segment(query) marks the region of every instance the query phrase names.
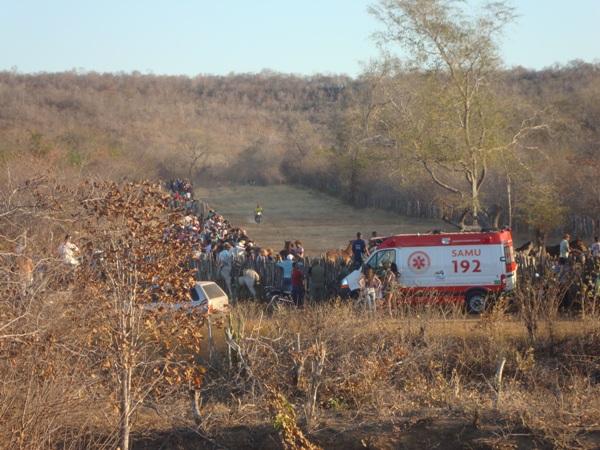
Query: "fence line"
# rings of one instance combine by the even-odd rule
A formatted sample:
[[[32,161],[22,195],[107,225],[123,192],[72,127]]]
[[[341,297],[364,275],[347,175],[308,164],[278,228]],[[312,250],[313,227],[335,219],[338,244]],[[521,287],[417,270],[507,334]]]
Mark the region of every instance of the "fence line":
[[[250,259],[243,257],[234,257],[231,273],[232,279],[235,280],[247,269],[253,269],[259,274],[261,282],[263,286],[280,286],[282,278],[281,273],[281,269],[277,266],[277,262],[264,259]],[[341,277],[350,271],[350,267],[339,260],[335,262],[323,257],[311,258],[307,257],[302,259],[303,265],[303,270],[306,276],[309,268],[314,264],[321,264],[324,269],[324,275],[326,287],[330,289],[337,284]],[[218,282],[221,278],[218,264],[214,257],[206,255],[202,255],[199,259],[194,260],[194,265],[197,270],[196,277],[198,281],[213,281]]]
[[[407,199],[395,197],[373,197],[366,194],[357,196],[356,202],[357,206],[380,209],[394,212],[405,216],[432,219],[441,219],[444,215],[457,222],[462,211],[451,206],[444,206],[434,201],[423,201],[416,199]],[[567,228],[573,235],[586,236],[592,236],[596,233],[600,233],[600,226],[596,220],[590,216],[573,214],[568,216],[567,221]],[[515,218],[513,225],[513,229],[521,231],[531,231],[528,225]]]
[[[277,266],[277,262],[264,259],[248,259],[244,257],[236,257],[233,261],[231,273],[232,279],[236,280],[247,269],[253,269],[259,274],[262,286],[281,286],[281,269]],[[324,268],[326,288],[328,292],[338,287],[340,279],[354,269],[350,266],[345,264],[340,260],[334,262],[322,256],[313,258],[303,258],[303,269],[306,275],[309,269],[314,263],[321,264]],[[517,274],[519,278],[525,277],[532,278],[552,270],[554,260],[548,257],[541,261],[536,258],[516,254],[515,259],[518,265]],[[213,281],[218,282],[222,281],[218,264],[214,257],[207,255],[202,255],[200,259],[193,260],[197,271],[196,277],[200,281]]]

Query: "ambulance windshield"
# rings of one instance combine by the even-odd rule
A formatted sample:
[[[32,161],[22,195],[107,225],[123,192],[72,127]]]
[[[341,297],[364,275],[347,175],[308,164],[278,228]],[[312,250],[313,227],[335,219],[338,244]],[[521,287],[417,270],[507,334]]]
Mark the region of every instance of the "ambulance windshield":
[[[376,272],[381,269],[390,267],[391,263],[395,262],[395,250],[391,249],[387,249],[378,252],[373,255],[369,260],[367,264],[375,270]]]

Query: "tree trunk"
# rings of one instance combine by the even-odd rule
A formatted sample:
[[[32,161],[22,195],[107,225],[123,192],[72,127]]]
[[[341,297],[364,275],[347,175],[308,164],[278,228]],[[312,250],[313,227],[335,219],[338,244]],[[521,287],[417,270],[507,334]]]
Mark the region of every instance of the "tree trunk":
[[[507,201],[508,211],[507,209],[508,221],[508,227],[512,229],[512,200],[511,183],[511,179],[509,174],[507,172],[506,179]]]
[[[358,172],[357,168],[353,165],[350,176],[349,185],[349,193],[350,197],[349,200],[351,205],[356,206],[357,198],[357,190],[358,176]]]
[[[191,389],[190,392],[192,412],[196,425],[200,425],[202,416],[201,415],[201,405],[200,407],[201,402],[200,389]]]
[[[130,393],[132,370],[127,363],[121,370],[120,411],[120,450],[129,450],[130,442],[129,443],[130,435],[130,424],[131,402]]]
[[[478,216],[479,214],[479,206],[478,193],[477,180],[474,175],[471,184],[471,201],[472,225],[476,228],[479,224]]]
[[[535,230],[536,238],[536,243],[538,246],[539,251],[538,262],[538,271],[542,276],[545,272],[546,243],[547,233],[543,230],[538,228]]]

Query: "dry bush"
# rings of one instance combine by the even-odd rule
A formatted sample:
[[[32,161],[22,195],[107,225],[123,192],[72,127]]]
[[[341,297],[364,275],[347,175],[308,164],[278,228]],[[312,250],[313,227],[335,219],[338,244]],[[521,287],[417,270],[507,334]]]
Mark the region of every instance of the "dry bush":
[[[59,184],[46,177],[20,180],[11,175],[3,191],[0,218],[2,225],[0,270],[2,298],[0,302],[0,370],[3,381],[0,388],[4,402],[0,410],[2,442],[18,448],[87,447],[129,448],[130,425],[143,407],[165,401],[176,403],[189,389],[198,390],[204,369],[198,362],[203,316],[182,311],[146,311],[141,307],[153,297],[166,302],[187,301],[188,287],[194,283],[183,244],[173,239],[164,240],[164,229],[182,219],[181,214],[167,209],[168,196],[156,186],[149,184],[77,183]],[[57,247],[66,231],[75,235],[82,248],[81,264],[76,268],[68,267],[58,257]]]
[[[41,179],[27,183],[14,179],[3,192],[2,231],[0,322],[0,446],[12,448],[116,448],[123,415],[119,405],[120,380],[127,354],[136,361],[131,388],[131,431],[135,439],[162,440],[160,432],[177,435],[186,430],[209,447],[226,441],[237,426],[265,430],[262,437],[278,434],[273,422],[284,409],[294,422],[286,422],[293,435],[326,447],[322,431],[329,428],[369,443],[367,425],[403,426],[406,433],[426,433],[417,427],[421,420],[437,421],[441,416],[465,424],[490,446],[514,445],[525,438],[531,446],[569,448],[598,446],[594,430],[599,420],[600,329],[598,319],[589,314],[585,320],[561,316],[557,306],[560,290],[549,282],[524,284],[515,298],[518,313],[511,316],[502,300],[480,318],[466,316],[461,306],[403,302],[391,319],[384,310],[370,315],[340,300],[299,310],[288,309],[267,317],[261,304],[239,304],[222,326],[217,319],[213,324],[214,345],[212,357],[205,357],[206,372],[196,410],[190,409],[189,382],[193,380],[189,357],[200,364],[200,348],[192,349],[178,337],[182,322],[173,316],[145,325],[141,315],[129,316],[118,299],[129,298],[136,283],[104,283],[98,273],[85,272],[93,282],[85,287],[78,276],[65,271],[56,261],[57,238],[68,229],[81,238],[89,236],[109,251],[116,236],[126,237],[138,228],[112,230],[98,226],[96,214],[76,215],[86,189],[60,186]],[[26,255],[36,267],[33,283],[25,282],[15,263],[16,247],[27,229]],[[117,250],[116,257],[104,266],[105,274],[124,273],[111,269],[128,258]],[[502,384],[495,379],[498,362],[506,360]],[[118,328],[121,318],[139,326],[136,330]],[[280,394],[285,401],[274,410],[272,392]],[[187,330],[197,346],[197,333],[204,332],[199,321],[194,332]],[[149,291],[139,282],[140,300]],[[116,288],[127,294],[122,298],[111,295]],[[132,341],[131,354],[122,346]],[[144,280],[142,263],[136,272]],[[110,223],[128,219],[120,216]]]
[[[537,275],[533,277],[526,276],[522,277],[514,294],[514,298],[517,312],[523,323],[527,331],[528,336],[531,343],[535,343],[538,337],[539,325],[541,321],[545,323],[551,338],[554,336],[554,329],[553,325],[557,318],[559,309],[566,294],[572,285],[573,281],[565,279],[561,281],[561,276],[552,272],[548,272],[541,276]]]
[[[319,436],[318,430],[335,417],[342,417],[346,425],[372,421],[379,423],[426,415],[436,417],[439,411],[447,411],[464,418],[475,427],[493,427],[497,434],[489,439],[499,445],[515,442],[516,435],[525,435],[533,443],[569,448],[573,446],[589,447],[594,438],[592,431],[598,416],[598,351],[592,347],[600,341],[600,335],[588,336],[573,328],[562,329],[562,341],[539,334],[533,346],[526,332],[515,320],[505,316],[504,305],[499,317],[464,320],[438,319],[444,312],[429,308],[429,317],[420,309],[411,317],[408,309],[402,319],[366,316],[346,303],[313,306],[302,311],[284,311],[271,317],[261,316],[259,307],[242,305],[235,311],[237,323],[243,323],[244,332],[237,335],[236,341],[244,356],[244,363],[250,370],[234,368],[235,376],[228,372],[209,372],[204,394],[206,411],[212,408],[211,398],[219,398],[219,404],[229,411],[227,424],[240,423],[239,411],[244,410],[244,419],[259,423],[272,420],[255,409],[252,415],[238,405],[249,404],[258,406],[267,403],[267,391],[259,386],[271,386],[284,396],[296,411],[303,411],[310,402],[311,390],[307,389],[310,371],[308,363],[315,339],[328,349],[319,382],[315,423],[311,424],[306,417],[298,422],[312,440]],[[499,361],[506,360],[503,380],[499,386],[496,377]],[[227,403],[227,392],[235,396],[235,402]],[[220,427],[214,420],[210,427],[214,431]],[[227,367],[226,358],[221,365]]]

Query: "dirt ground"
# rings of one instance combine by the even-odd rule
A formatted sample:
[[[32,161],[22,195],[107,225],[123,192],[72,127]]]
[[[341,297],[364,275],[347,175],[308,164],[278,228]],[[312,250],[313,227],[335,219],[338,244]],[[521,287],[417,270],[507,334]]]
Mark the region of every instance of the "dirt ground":
[[[321,428],[311,435],[311,441],[325,449],[339,450],[392,449],[418,450],[423,449],[457,450],[470,449],[551,449],[555,448],[552,444],[533,436],[528,429],[507,431],[501,424],[488,422],[493,418],[479,417],[467,417],[463,415],[431,410],[429,415],[417,415],[395,421],[362,423],[358,426],[348,427],[341,423],[341,419],[332,418]],[[154,450],[163,449],[184,450],[195,449],[202,450],[225,449],[280,450],[284,448],[276,431],[268,424],[261,424],[254,426],[236,426],[222,430],[220,436],[209,438],[198,432],[184,429],[154,434],[134,441],[133,450]],[[588,448],[593,448],[593,438],[588,435],[584,444],[589,444]],[[596,439],[600,437],[599,431]]]

